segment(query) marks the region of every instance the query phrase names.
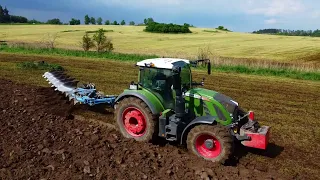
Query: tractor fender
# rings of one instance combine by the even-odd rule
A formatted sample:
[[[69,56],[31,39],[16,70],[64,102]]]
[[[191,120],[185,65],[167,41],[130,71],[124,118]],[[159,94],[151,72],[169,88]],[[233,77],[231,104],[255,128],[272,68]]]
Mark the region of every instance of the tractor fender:
[[[132,91],[128,92],[124,92],[118,96],[115,100],[115,104],[121,100],[127,97],[136,97],[140,99],[146,103],[150,109],[152,113],[152,114],[157,115],[159,115],[162,110],[162,109],[158,108],[162,106],[159,106],[156,102],[155,105],[153,101],[153,103],[144,95],[136,91]]]
[[[217,122],[215,116],[207,115],[208,116],[204,116],[198,117],[190,122],[184,129],[180,137],[181,137],[180,142],[180,144],[184,144],[182,143],[186,140],[188,132],[195,126],[201,124],[213,124]]]

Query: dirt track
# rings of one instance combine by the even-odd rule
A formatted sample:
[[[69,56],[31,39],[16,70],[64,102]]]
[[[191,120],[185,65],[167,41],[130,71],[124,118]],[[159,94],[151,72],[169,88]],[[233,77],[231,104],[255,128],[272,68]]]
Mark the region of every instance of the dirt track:
[[[233,166],[214,165],[191,155],[183,149],[172,145],[154,145],[135,142],[131,140],[123,139],[117,131],[67,117],[70,106],[62,101],[57,102],[50,88],[43,88],[23,85],[0,79],[0,96],[1,100],[0,109],[0,179],[116,179],[237,179],[290,179],[294,177],[280,177],[275,170],[261,166],[255,162],[241,162]]]

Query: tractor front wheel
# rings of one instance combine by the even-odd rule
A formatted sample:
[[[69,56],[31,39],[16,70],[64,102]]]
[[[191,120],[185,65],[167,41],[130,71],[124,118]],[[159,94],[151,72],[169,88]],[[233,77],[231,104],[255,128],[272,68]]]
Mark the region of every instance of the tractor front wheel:
[[[190,130],[187,139],[187,146],[190,151],[194,154],[207,160],[217,163],[224,163],[228,159],[232,152],[232,143],[233,145],[232,137],[225,127],[218,125],[199,125]]]
[[[124,137],[128,138],[132,138],[138,141],[148,142],[152,140],[156,130],[155,123],[156,122],[149,108],[146,103],[144,103],[141,99],[133,97],[129,97],[122,100],[116,105],[115,116],[116,120],[119,130]]]

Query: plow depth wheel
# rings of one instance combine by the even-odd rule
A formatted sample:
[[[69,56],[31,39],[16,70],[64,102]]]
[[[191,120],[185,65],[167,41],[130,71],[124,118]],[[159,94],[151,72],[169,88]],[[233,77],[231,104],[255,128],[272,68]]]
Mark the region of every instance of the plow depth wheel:
[[[118,127],[122,135],[127,138],[133,138],[138,141],[145,141],[147,142],[152,140],[156,129],[155,124],[156,120],[153,117],[151,111],[147,105],[141,100],[137,98],[133,97],[129,97],[122,100],[116,105],[115,116]]]
[[[193,128],[189,133],[187,139],[187,145],[189,150],[194,154],[207,160],[218,163],[224,163],[228,159],[232,152],[232,143],[233,145],[232,137],[225,127],[217,125],[213,126],[209,125],[200,125]]]

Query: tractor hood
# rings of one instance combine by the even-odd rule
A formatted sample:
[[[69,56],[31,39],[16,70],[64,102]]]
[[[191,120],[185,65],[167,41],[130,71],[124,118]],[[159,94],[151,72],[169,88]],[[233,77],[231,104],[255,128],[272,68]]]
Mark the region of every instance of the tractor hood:
[[[196,88],[190,90],[185,93],[185,96],[193,97],[199,99],[201,99],[205,101],[216,101],[223,105],[229,113],[233,114],[235,110],[235,109],[238,105],[238,103],[229,97],[225,95],[215,91],[201,88]]]

